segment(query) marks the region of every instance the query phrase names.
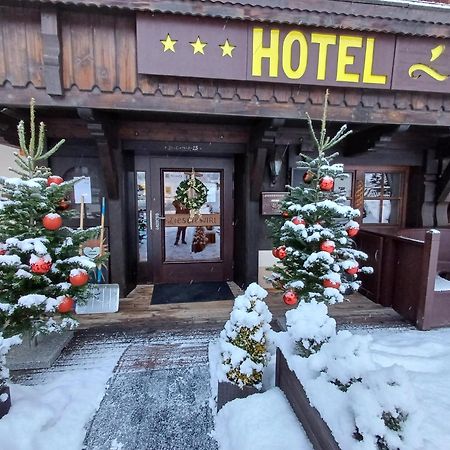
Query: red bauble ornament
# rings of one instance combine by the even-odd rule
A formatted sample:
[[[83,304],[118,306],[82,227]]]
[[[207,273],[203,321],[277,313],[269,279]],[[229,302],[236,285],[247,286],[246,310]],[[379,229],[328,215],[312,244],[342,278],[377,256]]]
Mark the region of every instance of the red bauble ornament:
[[[329,240],[326,240],[321,243],[320,248],[321,250],[326,252],[331,253],[335,250],[335,244],[333,241]]]
[[[292,218],[292,222],[296,225],[300,225],[300,224],[304,225],[306,224],[305,220],[296,216]]]
[[[323,282],[323,286],[326,288],[333,288],[337,289],[340,287],[340,283],[339,282],[328,279],[324,279]]]
[[[353,237],[357,235],[359,231],[359,228],[357,227],[350,227],[346,230],[349,237]]]
[[[289,216],[289,212],[285,211],[283,211],[281,215],[283,216],[281,217],[288,218]]]
[[[334,180],[332,177],[328,176],[325,176],[321,178],[319,184],[320,189],[324,191],[330,191],[333,189],[334,185]]]
[[[303,176],[303,179],[304,183],[309,184],[311,183],[315,176],[314,172],[308,170]]]
[[[357,263],[356,265],[345,270],[348,274],[353,275],[355,275],[357,272],[358,274],[359,266]]]
[[[285,246],[281,246],[277,248],[277,257],[281,260],[285,258],[287,254]]]
[[[298,298],[297,294],[293,291],[288,291],[284,293],[283,298],[284,303],[288,305],[293,305],[297,303],[298,299]]]
[[[58,306],[56,310],[60,313],[68,313],[73,311],[74,307],[74,301],[72,297],[66,296],[65,296]]]
[[[42,223],[45,228],[49,230],[54,231],[58,229],[62,226],[62,218],[59,214],[55,213],[50,213],[52,214],[48,214],[42,219]]]
[[[275,248],[272,249],[272,253],[274,257],[278,258],[278,248],[273,247]]]
[[[69,277],[69,280],[72,285],[73,286],[78,287],[83,286],[88,282],[89,278],[89,276],[87,272],[83,269],[78,269],[73,271],[72,271]]]
[[[41,275],[46,273],[49,272],[52,266],[52,262],[51,259],[47,259],[43,257],[34,260],[34,262],[30,263],[31,270],[33,273]]]
[[[58,209],[62,210],[66,210],[70,207],[71,203],[69,200],[63,199],[59,202],[58,207]]]
[[[54,184],[58,185],[64,182],[64,180],[62,177],[54,175],[48,177],[47,182],[47,186],[51,186],[49,185]]]

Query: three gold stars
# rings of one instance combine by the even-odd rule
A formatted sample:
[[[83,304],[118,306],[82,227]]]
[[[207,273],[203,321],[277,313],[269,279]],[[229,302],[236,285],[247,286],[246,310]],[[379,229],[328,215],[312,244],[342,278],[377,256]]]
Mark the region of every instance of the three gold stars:
[[[203,42],[199,35],[196,40],[188,43],[193,47],[193,54],[200,54],[205,55],[205,48],[208,44],[207,42]],[[167,52],[170,51],[174,53],[176,52],[175,45],[179,40],[172,39],[169,33],[168,33],[165,39],[161,40],[160,41],[163,46],[163,52]],[[232,57],[233,55],[232,53],[236,46],[231,44],[227,38],[223,44],[219,46],[222,51],[222,57],[229,56],[227,57]]]
[[[164,48],[163,50],[164,52],[169,51],[171,51],[175,53],[175,44],[179,41],[175,40],[172,40],[169,33],[167,36],[165,40],[160,40]]]

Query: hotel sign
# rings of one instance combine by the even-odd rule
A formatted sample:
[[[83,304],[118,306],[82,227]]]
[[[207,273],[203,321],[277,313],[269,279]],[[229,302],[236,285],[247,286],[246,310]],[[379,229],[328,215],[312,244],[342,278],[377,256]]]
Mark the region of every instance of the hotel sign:
[[[217,213],[214,214],[203,214],[195,216],[193,220],[190,218],[189,214],[166,214],[165,219],[165,227],[186,227],[209,226],[220,226],[221,216]]]
[[[304,27],[175,16],[149,15],[140,12],[137,16],[137,51],[138,73],[147,74],[237,80],[261,81],[330,86],[437,92],[450,92],[450,41],[445,39],[401,37],[393,35]]]

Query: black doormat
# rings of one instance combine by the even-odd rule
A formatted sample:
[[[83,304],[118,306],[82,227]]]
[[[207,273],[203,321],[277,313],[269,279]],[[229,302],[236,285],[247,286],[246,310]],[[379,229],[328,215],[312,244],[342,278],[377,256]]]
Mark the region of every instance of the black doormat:
[[[226,300],[233,300],[234,296],[226,282],[200,282],[198,283],[168,283],[156,284],[154,287],[151,304],[164,304],[207,301]]]

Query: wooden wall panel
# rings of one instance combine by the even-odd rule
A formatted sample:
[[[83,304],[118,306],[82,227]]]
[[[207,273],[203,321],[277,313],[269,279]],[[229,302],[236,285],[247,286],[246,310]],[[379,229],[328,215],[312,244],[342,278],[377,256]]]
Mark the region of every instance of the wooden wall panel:
[[[9,7],[0,7],[0,50],[0,81],[3,83],[8,80],[13,86],[21,87],[26,86],[29,82],[33,83],[35,87],[43,87],[42,66],[43,66],[42,43],[40,32],[40,14],[38,9],[27,7],[28,8],[19,7],[15,8]]]
[[[73,78],[75,83],[80,90],[91,90],[95,85],[94,48],[93,33],[93,22],[99,18],[91,14],[81,13],[73,13],[71,12],[68,17],[70,21],[71,33],[72,59]]]
[[[101,21],[93,23],[94,55],[95,81],[96,80],[95,84],[99,87],[101,91],[105,91],[109,92],[113,91],[116,84],[116,57],[120,57],[120,55],[116,55],[115,34],[114,36],[115,22],[114,17],[106,14]]]
[[[118,16],[116,18],[115,32],[117,57],[116,65],[117,71],[117,86],[124,92],[134,92],[137,86],[137,73],[136,44],[135,21],[134,16]]]
[[[137,86],[136,42],[135,23],[134,15],[121,15],[105,13],[86,13],[71,11],[65,11],[61,16],[63,55],[63,82],[66,89],[75,84],[80,90],[91,90],[96,86],[103,92],[111,92],[118,88],[123,92],[130,93],[134,92]]]

